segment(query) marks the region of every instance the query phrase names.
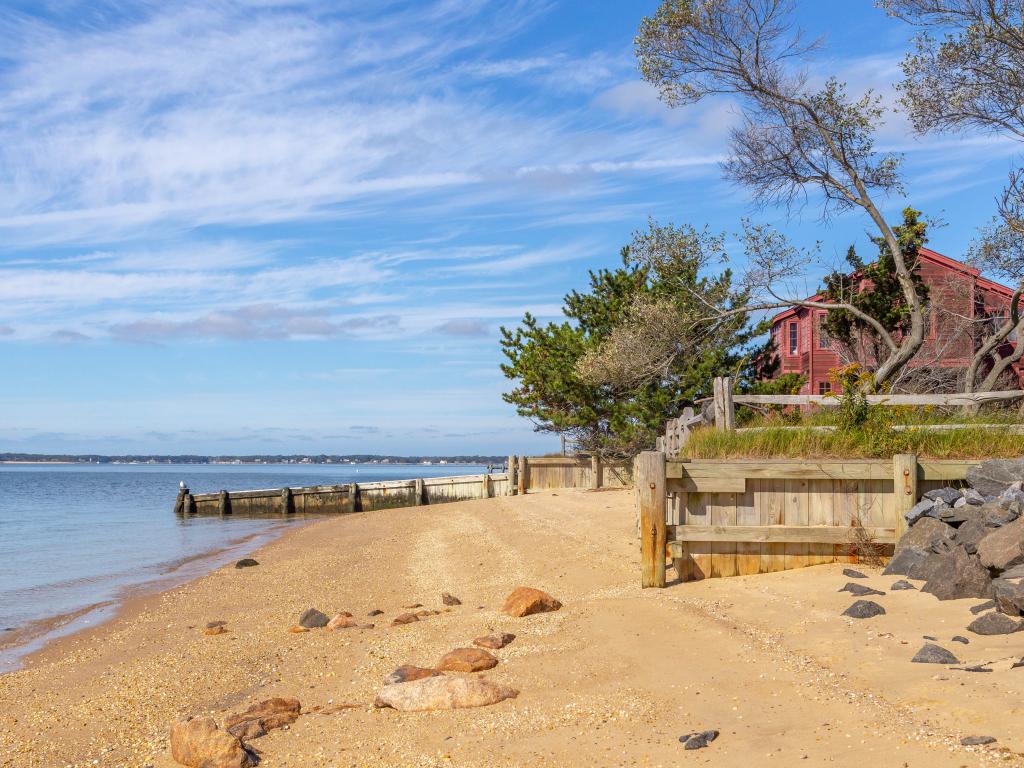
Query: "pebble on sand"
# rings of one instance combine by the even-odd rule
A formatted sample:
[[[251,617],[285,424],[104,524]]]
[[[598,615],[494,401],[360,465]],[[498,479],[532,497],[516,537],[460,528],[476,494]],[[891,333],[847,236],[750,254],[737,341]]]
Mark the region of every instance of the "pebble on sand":
[[[509,633],[493,633],[481,637],[475,638],[472,643],[480,648],[495,649],[499,649],[504,647],[510,643],[515,639],[516,635]]]
[[[890,589],[894,591],[907,590],[915,590],[916,588],[913,584],[906,580],[898,580],[891,585]]]
[[[458,648],[444,655],[435,668],[440,671],[467,672],[476,672],[494,668],[498,663],[498,659],[486,651],[480,648]]]
[[[842,615],[858,619],[862,619],[871,618],[880,615],[884,615],[886,612],[882,606],[875,602],[867,600],[857,600],[849,607],[844,611]]]
[[[961,745],[966,746],[977,746],[995,743],[997,739],[990,736],[968,736],[970,737],[965,737],[960,740]]]
[[[222,625],[217,625],[219,626],[208,627],[204,629],[203,634],[207,636],[214,636],[227,633],[228,630]]]
[[[330,620],[328,616],[315,608],[309,608],[301,614],[298,624],[308,629],[319,628],[323,628],[328,624]]]
[[[398,616],[392,621],[392,625],[400,625],[407,624],[419,621],[419,617],[415,614],[411,613],[403,613]]]
[[[458,606],[462,604],[460,599],[449,593],[446,592],[441,594],[442,603],[446,606]]]
[[[503,604],[502,611],[508,615],[516,617],[523,617],[538,613],[556,611],[562,607],[561,602],[547,593],[535,588],[520,586],[510,593]]]
[[[679,737],[680,743],[683,743],[686,750],[692,750],[705,748],[719,736],[719,730],[710,729],[705,731],[687,734]]]
[[[236,562],[235,568],[239,569],[257,566],[260,564],[255,559],[249,558],[244,558]]]
[[[849,568],[845,568],[842,573],[845,576],[849,578],[865,579],[868,577],[861,572]]]

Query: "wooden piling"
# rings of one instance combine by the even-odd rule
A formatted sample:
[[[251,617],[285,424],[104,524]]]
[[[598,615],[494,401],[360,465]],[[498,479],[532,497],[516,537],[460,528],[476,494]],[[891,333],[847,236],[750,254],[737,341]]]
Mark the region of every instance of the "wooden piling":
[[[603,484],[603,468],[601,458],[597,455],[593,455],[591,458],[591,489],[600,489]]]
[[[897,542],[907,529],[907,523],[905,515],[918,501],[918,467],[917,456],[913,454],[898,454],[893,457],[894,496],[896,517],[895,521]]]
[[[517,493],[520,495],[525,495],[527,491],[527,475],[528,469],[527,458],[524,454],[518,457],[517,484]]]
[[[414,497],[414,506],[421,506],[424,502],[424,483],[423,479],[415,479],[413,491]]]
[[[185,497],[188,492],[187,488],[182,487],[177,494],[174,506],[174,515],[180,516],[184,514],[184,501]]]
[[[509,455],[507,459],[507,486],[506,491],[507,495],[512,496],[516,494],[516,467],[517,457],[514,455]]]
[[[230,502],[230,496],[227,490],[222,490],[219,492],[218,507],[219,513],[222,517],[231,513]]]
[[[482,474],[482,487],[481,492],[482,498],[486,499],[491,497],[491,477],[489,473]]]
[[[286,487],[281,490],[281,513],[287,515],[293,513],[294,509],[293,497],[291,488]]]
[[[183,500],[183,515],[188,516],[195,513],[195,503],[192,495],[186,488],[185,490]]]
[[[354,482],[349,485],[349,499],[351,507],[351,511],[355,512],[359,510],[359,491],[357,483]]]
[[[642,568],[642,587],[664,587],[666,583],[666,465],[665,454],[657,451],[647,451],[639,454],[635,462],[635,478],[640,520]]]

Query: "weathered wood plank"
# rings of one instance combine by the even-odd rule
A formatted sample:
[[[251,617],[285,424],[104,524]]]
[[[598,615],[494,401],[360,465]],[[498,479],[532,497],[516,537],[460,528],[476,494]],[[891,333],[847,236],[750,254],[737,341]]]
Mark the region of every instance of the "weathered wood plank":
[[[739,575],[752,575],[760,572],[761,550],[761,544],[754,542],[738,542],[736,546],[736,570]],[[735,521],[737,525],[752,526],[757,526],[760,521],[758,513],[755,507],[753,490],[747,490],[742,493],[735,494],[736,502],[736,508]]]
[[[708,478],[702,477],[688,478],[675,478],[667,481],[669,490],[683,492],[728,493],[742,493],[746,491],[747,479],[739,477],[727,478],[712,477]]]
[[[671,461],[667,463],[666,474],[668,479],[726,478],[803,479],[891,479],[891,460],[851,460],[847,461],[803,459],[799,460],[733,460],[723,461],[715,460]]]
[[[815,480],[808,483],[808,525],[813,526],[834,526],[833,486],[834,480]],[[834,546],[826,543],[811,543],[808,548],[808,565],[814,565],[830,563],[834,560]]]
[[[851,542],[852,529],[839,526],[751,526],[685,525],[676,527],[675,531],[676,541],[682,541],[693,545],[697,543],[750,542],[804,546],[815,543],[842,544]],[[886,527],[869,527],[865,529],[878,543],[891,544],[895,542],[895,529]]]
[[[688,550],[690,557],[690,580],[700,580],[711,577],[711,544],[698,542],[689,545]],[[696,492],[687,493],[684,521],[688,525],[696,525],[701,526],[710,524],[707,507],[707,494]]]
[[[957,406],[998,402],[1024,398],[1024,390],[1008,390],[995,392],[940,394],[903,394],[867,395],[867,401],[872,404],[877,404],[899,406],[903,405],[938,406]],[[813,395],[772,395],[738,394],[732,397],[735,404],[785,405],[798,406],[811,404],[828,407],[833,407],[839,405],[839,399],[833,396]]]
[[[787,524],[795,526],[808,526],[808,481],[804,479],[786,479],[785,484],[785,518]],[[804,543],[786,543],[785,558],[785,566],[787,570],[805,567],[808,565],[808,545]]]
[[[918,501],[918,468],[916,455],[910,454],[897,454],[893,459],[894,494],[893,492],[895,526],[897,533],[897,538],[906,532],[907,526],[905,515]]]
[[[736,524],[737,504],[737,493],[717,493],[709,495],[708,505],[711,526],[731,526]],[[712,544],[712,577],[725,577],[737,575],[737,545],[733,542],[726,542]]]
[[[664,587],[666,583],[666,516],[665,512],[666,496],[665,469],[665,455],[659,452],[647,451],[637,455],[635,467],[636,485],[640,516],[642,571],[641,587]]]

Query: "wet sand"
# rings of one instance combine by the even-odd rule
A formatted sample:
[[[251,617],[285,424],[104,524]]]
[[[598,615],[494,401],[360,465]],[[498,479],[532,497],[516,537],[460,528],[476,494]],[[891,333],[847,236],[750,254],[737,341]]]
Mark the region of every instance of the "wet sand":
[[[1024,634],[984,638],[965,632],[975,601],[940,602],[915,590],[878,597],[888,614],[860,622],[838,616],[855,598],[835,591],[847,581],[840,565],[639,590],[639,554],[630,492],[559,492],[344,516],[303,526],[254,553],[261,565],[241,570],[229,566],[164,593],[133,601],[109,624],[55,642],[29,659],[24,670],[0,676],[0,765],[7,767],[172,766],[166,734],[176,716],[210,713],[217,717],[271,696],[296,696],[305,708],[356,705],[330,714],[305,714],[291,727],[253,741],[266,766],[743,766],[761,765],[920,766],[1024,765],[1023,669],[1008,669],[1024,652]],[[411,714],[372,708],[382,678],[401,663],[431,666],[446,652],[490,631],[514,632],[518,639],[494,653],[502,662],[486,676],[520,689],[519,697],[488,708]],[[498,612],[505,594],[521,583],[545,589],[565,603],[560,612],[515,619]],[[362,616],[379,607],[375,628],[287,633],[307,607]],[[927,633],[967,662],[994,661],[991,674],[909,663]],[[411,625],[392,627],[389,622],[409,602],[440,609],[443,590],[461,597],[463,605]],[[683,751],[677,736],[710,727],[722,732],[705,750]],[[995,735],[995,748],[960,748],[960,736]],[[228,633],[207,638],[201,628],[215,620],[227,621]],[[867,583],[885,591],[893,580],[865,568]],[[948,642],[953,634],[967,635],[971,645]]]

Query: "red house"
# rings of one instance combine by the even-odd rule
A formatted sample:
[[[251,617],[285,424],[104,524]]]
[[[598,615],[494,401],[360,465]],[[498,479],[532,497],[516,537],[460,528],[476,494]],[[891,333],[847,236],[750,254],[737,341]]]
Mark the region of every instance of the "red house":
[[[977,269],[925,248],[920,248],[917,272],[929,289],[929,304],[927,308],[925,343],[909,367],[916,368],[928,367],[933,371],[948,370],[951,374],[968,367],[979,339],[978,322],[988,319],[993,323],[1001,323],[1008,315],[1008,306],[1014,290],[982,277]],[[786,310],[773,317],[772,334],[781,362],[779,374],[798,373],[807,378],[801,394],[827,394],[836,388],[829,372],[848,363],[834,346],[823,329],[824,309],[797,307]],[[1024,386],[1024,365],[1018,363],[1012,367],[1017,380]],[[1016,336],[1011,336],[1012,343],[1016,343]]]

